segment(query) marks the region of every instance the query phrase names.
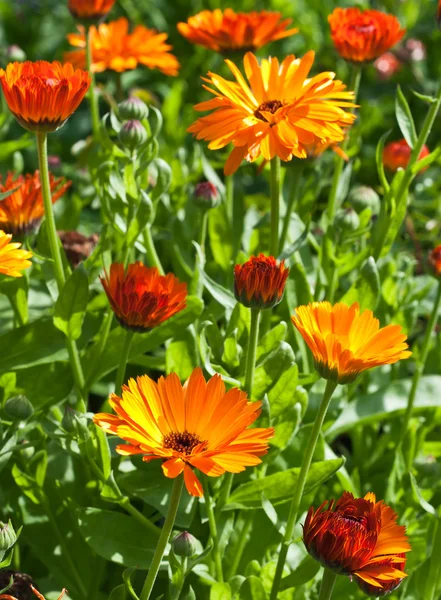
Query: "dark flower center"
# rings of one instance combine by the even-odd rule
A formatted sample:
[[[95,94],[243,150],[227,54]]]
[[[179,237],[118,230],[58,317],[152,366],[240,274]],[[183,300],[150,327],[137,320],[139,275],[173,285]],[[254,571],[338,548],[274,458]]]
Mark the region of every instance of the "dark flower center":
[[[261,111],[268,112],[272,114],[276,113],[276,111],[284,105],[280,100],[272,100],[263,103],[256,109],[254,113],[255,117],[263,121],[268,122],[266,118],[261,114]]]
[[[196,435],[185,431],[183,432],[173,432],[168,434],[163,438],[163,442],[164,448],[169,448],[186,455],[190,455],[193,449],[202,442]]]

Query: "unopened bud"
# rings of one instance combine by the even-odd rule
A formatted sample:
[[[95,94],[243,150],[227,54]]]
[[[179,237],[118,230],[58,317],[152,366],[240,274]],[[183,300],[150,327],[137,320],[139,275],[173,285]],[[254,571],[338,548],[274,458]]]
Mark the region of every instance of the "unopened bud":
[[[373,214],[378,214],[380,207],[380,200],[379,196],[374,189],[368,186],[355,186],[350,192],[348,198],[350,205],[358,212],[362,212],[365,208],[370,208]]]
[[[203,210],[208,210],[215,207],[219,204],[220,196],[218,191],[215,185],[208,181],[204,181],[197,184],[194,191],[193,199],[196,206]]]
[[[4,553],[14,545],[17,539],[16,533],[12,525],[11,520],[6,524],[0,521],[0,553],[2,552]]]
[[[22,421],[26,420],[32,416],[34,412],[33,406],[29,400],[25,396],[21,395],[14,396],[15,397],[8,399],[5,405],[4,409],[7,416],[13,419],[18,421]]]
[[[360,224],[360,220],[358,215],[351,207],[346,209],[340,209],[337,213],[335,219],[335,227],[343,233],[349,233],[353,232],[357,230]]]
[[[187,558],[192,557],[196,553],[197,547],[196,543],[197,541],[195,537],[188,532],[184,531],[177,535],[171,542],[174,553],[178,556]]]
[[[147,118],[149,113],[148,106],[139,98],[135,96],[132,96],[122,102],[118,106],[118,114],[121,121],[125,121],[136,120],[141,121]]]
[[[138,120],[131,120],[124,123],[120,130],[119,134],[119,138],[122,144],[132,151],[139,147],[145,144],[147,140],[147,133],[142,123]]]

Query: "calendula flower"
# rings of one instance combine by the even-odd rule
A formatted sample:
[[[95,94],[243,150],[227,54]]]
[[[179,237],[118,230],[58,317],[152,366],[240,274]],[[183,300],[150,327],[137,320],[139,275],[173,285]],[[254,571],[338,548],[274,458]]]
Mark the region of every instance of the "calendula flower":
[[[0,230],[0,273],[8,276],[17,277],[22,277],[21,271],[31,266],[30,258],[32,257],[32,252],[26,250],[20,249],[21,245],[20,243],[11,243],[12,236]]]
[[[438,245],[430,252],[429,257],[429,262],[432,268],[434,273],[437,277],[441,276],[441,245]]]
[[[289,270],[282,260],[279,264],[274,257],[261,254],[257,256],[253,256],[246,262],[242,265],[236,265],[234,272],[234,290],[237,301],[249,308],[269,309],[278,304],[282,299]]]
[[[307,145],[325,143],[336,143],[344,140],[344,130],[354,121],[355,116],[344,109],[353,107],[354,92],[345,91],[346,86],[340,81],[334,80],[335,74],[327,72],[308,78],[309,73],[314,61],[314,52],[310,51],[301,60],[289,55],[280,65],[277,58],[263,59],[260,65],[255,55],[248,51],[244,58],[244,66],[249,85],[235,64],[229,60],[225,61],[235,77],[235,83],[210,72],[206,81],[216,87],[203,86],[216,97],[195,106],[198,111],[213,110],[211,114],[200,118],[187,129],[199,139],[209,141],[209,148],[215,150],[232,143],[234,147],[226,163],[224,170],[225,174],[231,174],[236,171],[243,159],[253,163],[261,154],[267,161],[277,156],[288,162],[292,157],[307,158]]]
[[[383,165],[388,169],[393,172],[397,171],[400,168],[405,169],[409,162],[411,156],[412,150],[404,138],[400,140],[388,143],[383,150]],[[426,145],[424,145],[419,156],[419,161],[430,154],[430,151]]]
[[[58,61],[50,63],[45,61],[27,62],[21,63],[10,63],[5,70],[0,69],[0,79],[5,99],[10,110],[18,121],[25,129],[35,132],[51,132],[61,127],[77,108],[86,94],[91,81],[88,73],[80,69],[76,69],[70,64],[61,65]]]
[[[280,12],[264,11],[246,13],[242,12],[236,13],[230,7],[223,11],[219,9],[203,11],[189,18],[186,23],[178,23],[177,27],[180,33],[191,43],[203,46],[214,51],[225,53],[229,51],[253,51],[273,41],[290,36],[298,32],[295,28],[287,29],[292,20],[287,18],[283,20]]]
[[[342,158],[343,160],[347,161],[350,159],[346,153],[339,145],[335,143],[323,142],[318,142],[320,143],[307,145],[306,148],[308,158],[317,158],[322,155],[325,151],[329,149]]]
[[[92,49],[92,71],[101,72],[108,70],[119,72],[136,69],[140,65],[153,69],[158,69],[165,74],[173,76],[177,75],[180,67],[178,60],[170,51],[173,47],[166,43],[167,34],[158,32],[140,25],[136,26],[131,34],[129,31],[129,21],[123,17],[117,20],[107,23],[101,23],[98,27],[92,26],[90,30]],[[86,41],[85,30],[83,26],[78,26],[79,33],[68,34],[67,38],[70,44],[81,49],[65,53],[65,60],[81,68],[86,68]]]
[[[375,596],[381,596],[395,589],[407,575],[404,572],[406,560],[405,556],[411,549],[407,539],[405,527],[397,524],[397,514],[383,501],[377,502],[374,493],[369,493],[363,498],[355,498],[350,492],[345,492],[336,503],[325,501],[316,511],[313,506],[309,509],[303,529],[303,540],[309,554],[323,565],[338,574],[354,577],[364,591],[375,591]]]
[[[296,315],[292,317],[292,322],[299,331],[313,354],[316,369],[323,378],[330,379],[339,383],[348,383],[354,381],[360,372],[381,365],[392,364],[411,355],[406,342],[407,336],[403,334],[399,325],[389,325],[381,329],[379,323],[370,310],[360,312],[358,302],[348,306],[342,302],[332,305],[327,301],[312,303],[296,308]]]
[[[183,386],[174,372],[156,383],[146,375],[130,380],[122,389],[122,398],[112,394],[108,400],[117,415],[102,413],[95,415],[94,422],[107,432],[117,435],[128,443],[116,447],[117,452],[123,455],[143,454],[143,460],[163,459],[162,468],[166,477],[174,478],[183,473],[187,491],[194,496],[203,496],[201,484],[193,469],[199,470],[211,477],[218,477],[226,472],[237,473],[244,471],[245,467],[258,465],[261,461],[259,457],[267,453],[269,439],[275,431],[269,428],[257,428],[247,429],[257,418],[261,411],[261,402],[248,402],[246,393],[236,388],[227,391],[220,375],[215,375],[206,381],[200,368],[196,368]]]
[[[12,194],[0,202],[0,226],[5,232],[22,236],[31,232],[35,232],[44,214],[44,208],[39,170],[32,174],[20,175],[14,177],[14,174],[9,172],[3,184],[1,175],[0,177],[0,193],[4,193],[11,190],[15,190]],[[50,183],[52,203],[54,203],[63,196],[66,191],[71,185],[71,181],[66,181],[62,178],[57,178],[50,174]]]
[[[115,3],[116,0],[68,0],[68,8],[72,15],[77,19],[93,22],[101,21],[110,11]]]
[[[110,272],[100,279],[116,317],[119,323],[126,329],[141,332],[148,332],[186,307],[187,285],[179,281],[173,274],[161,275],[156,267],[148,268],[140,262],[130,264],[126,271],[122,263],[113,263],[110,268]]]
[[[336,8],[328,18],[333,42],[337,51],[345,60],[357,63],[364,63],[373,61],[387,51],[403,38],[405,33],[396,17],[376,10],[361,10],[357,8]]]

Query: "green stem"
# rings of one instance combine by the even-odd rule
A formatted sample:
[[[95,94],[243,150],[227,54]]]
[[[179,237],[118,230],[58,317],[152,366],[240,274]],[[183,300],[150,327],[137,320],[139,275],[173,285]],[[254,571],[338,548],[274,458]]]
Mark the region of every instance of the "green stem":
[[[219,541],[215,516],[207,478],[204,475],[203,479],[204,497],[210,532],[211,539],[213,544],[213,553],[216,572],[216,576],[218,583],[222,583],[224,580],[223,576],[222,559],[219,547]]]
[[[96,83],[95,74],[92,68],[93,61],[92,54],[92,28],[88,27],[86,31],[86,66],[91,78],[91,81],[89,91],[89,96],[91,116],[93,135],[95,142],[99,142],[100,138],[100,125],[99,108],[98,97],[96,93]]]
[[[252,395],[254,378],[256,357],[257,348],[259,333],[259,326],[261,309],[256,308],[250,309],[251,315],[250,331],[249,336],[247,354],[245,376],[244,389],[247,393],[251,400]]]
[[[427,579],[429,588],[427,591],[427,600],[435,600],[437,591],[438,591],[441,581],[441,562],[440,558],[441,552],[441,521],[438,517],[435,524],[435,530],[433,539],[432,550],[430,561],[430,565],[429,574]]]
[[[279,253],[279,230],[280,208],[281,182],[281,165],[280,158],[276,156],[271,161],[271,178],[270,183],[271,205],[271,222],[270,243],[269,254],[275,257],[277,257]]]
[[[25,325],[26,325],[27,321],[22,314],[18,307],[16,298],[16,294],[7,295],[10,302],[11,307],[13,311],[15,324],[16,327],[21,327]]]
[[[149,265],[156,267],[161,275],[164,275],[164,271],[158,255],[155,248],[151,231],[151,227],[147,226],[144,230],[143,236],[144,244],[146,250],[146,254]]]
[[[253,515],[253,511],[247,511],[244,518],[245,520],[242,528],[239,535],[239,543],[235,549],[233,561],[230,566],[228,570],[227,577],[227,582],[236,575],[239,565],[248,540],[248,535],[252,526],[254,517]]]
[[[328,569],[324,568],[322,580],[320,589],[319,598],[318,600],[330,600],[332,595],[333,590],[337,575]]]
[[[127,330],[121,354],[121,356],[115,382],[115,394],[120,395],[122,386],[124,379],[126,368],[133,339],[134,331],[130,330]]]
[[[107,342],[110,332],[114,315],[113,311],[109,309],[107,314],[104,318],[100,331],[100,336],[95,349],[94,354],[91,361],[88,369],[89,375],[86,385],[85,396],[87,396],[88,390],[90,388],[93,381],[95,368],[107,344]]]
[[[225,194],[226,208],[228,220],[231,225],[233,221],[233,213],[234,191],[234,182],[233,175],[225,176]]]
[[[281,252],[284,250],[290,223],[291,215],[299,197],[300,185],[304,168],[304,161],[300,161],[294,160],[292,164],[293,181],[291,187],[283,223],[282,233],[281,234],[279,247]]]
[[[322,400],[313,425],[306,449],[305,448],[303,459],[295,489],[294,490],[286,530],[278,560],[277,566],[270,597],[270,600],[277,600],[279,589],[288,552],[292,539],[309,470],[322,427],[333,393],[337,386],[336,382],[328,380],[326,386]]]
[[[174,481],[173,487],[170,499],[168,511],[155,552],[140,596],[140,600],[149,600],[157,576],[164,553],[172,531],[174,524],[179,504],[184,482],[183,475],[179,475]]]
[[[196,283],[196,296],[202,299],[204,287],[202,278],[199,271],[199,267],[204,268],[205,264],[205,249],[207,233],[208,223],[208,217],[209,211],[207,210],[202,213],[202,220],[201,225],[200,238],[199,242],[203,258],[201,260],[198,253],[196,256],[196,271],[195,275]]]
[[[200,236],[200,246],[203,254],[205,255],[205,249],[207,233],[208,221],[208,217],[209,211],[205,210],[202,215],[201,231]]]

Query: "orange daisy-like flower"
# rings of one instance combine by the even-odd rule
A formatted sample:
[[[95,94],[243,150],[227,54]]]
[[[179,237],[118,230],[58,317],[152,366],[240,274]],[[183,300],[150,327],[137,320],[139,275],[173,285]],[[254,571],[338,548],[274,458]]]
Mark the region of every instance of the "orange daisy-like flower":
[[[97,72],[102,72],[106,70],[112,70],[118,72],[136,69],[140,64],[152,69],[158,69],[166,75],[177,76],[180,66],[176,57],[169,52],[173,47],[166,43],[167,34],[158,32],[140,25],[136,26],[131,34],[129,31],[129,21],[124,17],[117,20],[91,27],[92,61],[92,71]],[[85,68],[86,62],[86,40],[84,27],[78,27],[80,33],[67,35],[69,44],[82,49],[65,53],[65,60],[81,68]]]
[[[11,190],[16,190],[9,196],[0,202],[0,227],[6,232],[15,235],[24,235],[36,230],[44,214],[44,209],[39,170],[32,174],[20,175],[15,178],[12,173],[9,172],[3,184],[2,179],[0,175],[0,193],[4,193]],[[50,183],[52,203],[55,203],[66,191],[72,183],[61,178],[57,178],[50,174]]]
[[[292,20],[288,19],[281,20],[280,12],[265,11],[245,13],[243,12],[235,13],[230,7],[223,11],[219,9],[203,11],[189,18],[186,23],[178,23],[177,27],[180,33],[190,42],[219,52],[255,50],[273,41],[290,36],[298,32],[295,28],[287,29]]]
[[[316,369],[323,378],[330,379],[339,383],[349,383],[355,380],[359,373],[370,368],[387,364],[392,364],[411,355],[406,342],[407,336],[403,334],[399,325],[390,325],[380,328],[378,319],[374,318],[372,311],[366,310],[360,314],[358,302],[348,306],[340,302],[333,306],[327,301],[313,303],[296,308],[296,315],[292,317],[292,322],[299,331],[313,354]]]
[[[402,39],[407,30],[401,28],[399,21],[395,16],[374,10],[367,10],[363,11],[358,8],[336,8],[328,18],[333,42],[337,51],[345,60],[358,63],[371,62],[380,56]]]
[[[281,301],[289,273],[289,269],[285,265],[283,260],[279,265],[274,257],[260,254],[257,257],[253,256],[246,262],[242,265],[236,265],[234,272],[234,290],[236,299],[245,306],[251,308],[268,309],[273,307]]]
[[[75,69],[70,63],[62,65],[58,62],[37,61],[33,63],[28,61],[23,63],[10,63],[5,70],[0,69],[0,80],[5,98],[9,108],[17,120],[25,129],[35,132],[51,132],[61,127],[78,107],[87,92],[91,81],[88,73],[79,69]]]
[[[192,496],[203,496],[202,485],[192,469],[198,469],[209,476],[216,477],[228,472],[237,473],[244,471],[246,466],[255,466],[261,462],[259,457],[267,453],[269,439],[275,431],[269,428],[257,428],[247,429],[257,418],[261,411],[261,402],[248,402],[246,393],[236,388],[227,391],[220,375],[215,375],[206,382],[200,368],[196,368],[183,386],[174,372],[156,383],[146,375],[130,380],[122,390],[122,398],[112,394],[109,401],[117,416],[103,413],[95,414],[94,421],[107,432],[117,435],[129,443],[117,446],[117,452],[123,455],[142,454],[144,462],[159,459],[164,460],[162,467],[164,474],[171,479],[183,473],[187,490]]]
[[[308,158],[317,158],[321,156],[325,151],[329,149],[346,161],[350,160],[345,151],[338,145],[334,143],[326,143],[312,144],[306,146]]]
[[[307,145],[313,144],[341,142],[344,138],[344,129],[354,121],[355,116],[343,109],[353,107],[354,92],[344,91],[346,87],[341,81],[334,80],[334,74],[328,72],[307,78],[314,61],[314,52],[310,51],[301,60],[289,55],[280,65],[277,58],[264,59],[260,65],[255,55],[249,52],[244,56],[244,67],[249,85],[233,62],[225,60],[236,79],[234,83],[210,72],[208,81],[218,90],[203,86],[216,97],[195,106],[198,111],[214,110],[210,115],[200,118],[187,129],[199,139],[208,140],[210,149],[223,148],[231,142],[235,146],[226,163],[224,170],[225,174],[231,174],[236,171],[243,159],[253,163],[261,154],[267,161],[277,156],[286,162],[294,157],[307,158]]]
[[[409,162],[411,156],[412,150],[404,138],[400,140],[392,142],[386,145],[383,151],[383,165],[388,169],[393,172],[397,171],[400,168],[405,169]],[[429,148],[425,145],[424,145],[419,156],[419,161],[430,154]]]
[[[356,578],[357,582],[366,593],[374,592],[375,596],[382,596],[397,588],[406,575],[404,571],[406,560],[405,554],[411,550],[407,539],[405,527],[397,524],[397,514],[382,501],[376,502],[375,494],[369,493],[363,498],[354,498],[351,493],[345,491],[338,501],[324,502],[316,511],[313,506],[309,509],[303,529],[303,540],[307,550],[312,557],[334,572]]]
[[[429,262],[432,268],[434,273],[437,277],[441,276],[441,245],[439,245],[436,247],[430,252],[429,257]]]
[[[69,10],[74,17],[81,20],[95,22],[100,20],[106,16],[110,11],[115,3],[116,0],[68,0],[68,6]]]
[[[111,264],[110,272],[100,279],[116,317],[120,324],[127,329],[140,332],[148,332],[186,307],[187,285],[179,281],[173,274],[161,275],[156,267],[148,268],[140,262],[130,264],[126,271],[122,263]]]
[[[21,245],[20,243],[11,243],[12,235],[8,234],[1,230],[0,231],[0,273],[8,276],[17,277],[22,277],[21,271],[31,266],[30,258],[32,257],[32,252],[26,250],[20,249]]]

